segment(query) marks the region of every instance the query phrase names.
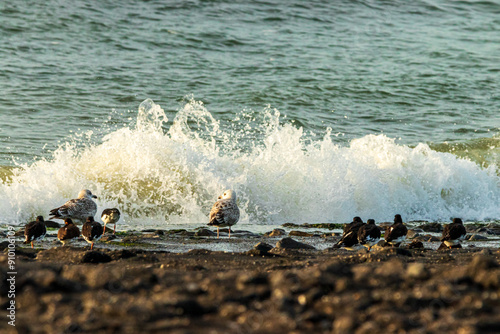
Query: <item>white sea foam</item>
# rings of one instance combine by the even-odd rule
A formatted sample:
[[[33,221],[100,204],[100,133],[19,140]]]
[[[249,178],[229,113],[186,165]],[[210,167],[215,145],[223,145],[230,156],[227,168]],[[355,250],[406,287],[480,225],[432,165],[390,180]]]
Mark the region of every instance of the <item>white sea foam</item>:
[[[37,215],[47,215],[49,210],[76,196],[81,189],[88,188],[98,196],[98,218],[103,209],[113,207],[120,208],[125,227],[164,227],[167,223],[196,226],[207,224],[209,210],[223,189],[233,188],[238,193],[241,216],[239,225],[328,222],[349,222],[355,215],[380,221],[392,220],[395,213],[401,213],[405,219],[447,220],[455,216],[473,220],[500,219],[500,180],[494,163],[486,168],[452,154],[436,152],[423,143],[411,148],[383,135],[368,135],[354,140],[347,146],[336,144],[330,129],[320,137],[308,134],[283,119],[276,110],[267,109],[257,115],[237,114],[238,126],[219,124],[201,102],[189,101],[170,123],[161,107],[148,99],[140,106],[136,122],[108,133],[96,145],[93,132],[87,134],[88,140],[81,142],[70,140],[55,151],[50,159],[19,167],[11,178],[0,185],[0,208],[3,222],[23,223]]]

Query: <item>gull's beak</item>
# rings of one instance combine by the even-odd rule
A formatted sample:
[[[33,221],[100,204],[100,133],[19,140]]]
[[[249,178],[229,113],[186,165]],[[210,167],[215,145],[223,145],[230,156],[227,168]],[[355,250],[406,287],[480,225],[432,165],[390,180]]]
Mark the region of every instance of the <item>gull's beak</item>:
[[[92,195],[92,198],[97,198],[97,196],[96,195]]]

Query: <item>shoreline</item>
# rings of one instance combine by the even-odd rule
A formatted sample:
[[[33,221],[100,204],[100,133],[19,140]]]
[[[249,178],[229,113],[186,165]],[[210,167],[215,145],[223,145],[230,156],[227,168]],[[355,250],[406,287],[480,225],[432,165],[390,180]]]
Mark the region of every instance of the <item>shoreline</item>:
[[[311,233],[315,229],[293,227],[295,232],[272,236],[255,235],[247,231],[235,230],[231,238],[195,235],[213,232],[209,230],[166,232],[162,230],[123,233],[107,242],[97,242],[91,252],[88,243],[79,242],[71,246],[54,246],[55,238],[48,237],[42,244],[36,243],[34,249],[18,244],[16,251],[17,280],[16,285],[17,320],[15,328],[7,325],[7,320],[0,324],[3,333],[25,332],[42,333],[58,332],[91,333],[137,332],[160,333],[379,333],[405,332],[476,333],[498,330],[500,309],[500,252],[497,239],[490,238],[490,247],[469,247],[475,243],[467,240],[462,249],[445,250],[374,247],[371,252],[330,248],[341,236]],[[7,253],[0,254],[0,263],[5,264]],[[2,293],[1,304],[7,306],[8,299]],[[439,242],[432,241],[424,245],[433,245]],[[7,273],[2,265],[2,275]]]

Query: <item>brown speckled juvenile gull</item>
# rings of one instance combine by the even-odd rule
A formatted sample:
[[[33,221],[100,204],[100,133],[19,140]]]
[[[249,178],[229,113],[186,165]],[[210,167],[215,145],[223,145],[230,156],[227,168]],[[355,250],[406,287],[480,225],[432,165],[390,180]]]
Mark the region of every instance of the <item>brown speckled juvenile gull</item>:
[[[86,221],[87,217],[91,216],[94,217],[97,211],[97,204],[93,200],[93,198],[97,198],[97,196],[93,195],[90,190],[86,189],[80,191],[78,198],[69,200],[63,205],[50,211],[51,216],[50,219],[60,219],[71,218],[82,223]]]
[[[229,237],[230,239],[231,226],[235,225],[238,221],[240,216],[240,212],[236,202],[236,192],[233,190],[226,190],[213,206],[210,212],[210,219],[209,226],[217,226],[217,238],[219,238],[219,227],[229,227]]]

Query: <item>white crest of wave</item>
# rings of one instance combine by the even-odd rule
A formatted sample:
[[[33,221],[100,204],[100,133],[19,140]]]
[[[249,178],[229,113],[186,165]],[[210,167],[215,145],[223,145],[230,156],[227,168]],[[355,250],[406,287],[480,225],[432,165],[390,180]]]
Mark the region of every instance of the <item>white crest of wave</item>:
[[[147,99],[140,106],[136,125],[124,127],[109,133],[97,144],[82,145],[69,141],[57,149],[50,160],[41,160],[17,169],[12,177],[0,185],[0,207],[5,221],[24,222],[37,214],[47,215],[49,210],[76,196],[83,187],[98,195],[98,216],[103,209],[117,206],[122,212],[126,227],[147,226],[161,227],[167,224],[190,224],[196,226],[207,224],[210,207],[223,190],[230,188],[237,190],[241,212],[241,225],[316,222],[349,222],[355,215],[380,221],[392,220],[393,214],[400,213],[406,219],[447,220],[451,217],[479,220],[500,217],[500,181],[494,166],[483,168],[468,160],[460,159],[449,153],[438,153],[422,143],[413,148],[396,144],[395,140],[382,135],[369,135],[353,140],[348,147],[334,144],[330,129],[319,138],[283,121],[277,111],[268,109],[257,115],[239,114],[233,123],[221,125],[199,101],[189,101],[176,115],[171,125],[160,106]]]

